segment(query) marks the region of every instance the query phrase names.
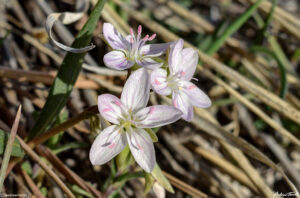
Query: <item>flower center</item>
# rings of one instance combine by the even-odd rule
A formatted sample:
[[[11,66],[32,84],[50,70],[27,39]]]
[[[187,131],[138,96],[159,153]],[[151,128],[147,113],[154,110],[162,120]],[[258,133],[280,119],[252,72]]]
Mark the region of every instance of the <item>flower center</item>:
[[[120,122],[120,124],[123,128],[126,133],[127,130],[128,132],[130,128],[135,128],[136,126],[135,127],[135,122],[132,115],[132,111],[129,109],[127,113],[125,114],[127,115],[123,115],[123,119]]]
[[[167,79],[168,87],[169,87],[174,91],[182,90],[180,89],[182,88],[180,84],[181,84],[180,81],[181,81],[179,77],[180,77],[180,75],[176,73],[177,74],[172,74],[167,77]]]

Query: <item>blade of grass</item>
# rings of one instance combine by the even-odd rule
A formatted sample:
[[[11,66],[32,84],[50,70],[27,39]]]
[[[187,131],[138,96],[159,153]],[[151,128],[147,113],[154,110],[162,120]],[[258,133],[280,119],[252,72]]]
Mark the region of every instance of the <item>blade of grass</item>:
[[[53,122],[55,118],[61,110],[65,105],[73,88],[79,74],[86,53],[76,54],[71,53],[67,53],[63,61],[55,79],[51,87],[49,95],[42,111],[36,123],[33,128],[29,133],[28,138],[31,139],[39,135],[44,132],[49,125]],[[93,33],[94,29],[95,29],[103,7],[107,0],[99,0],[92,12],[88,20],[82,29],[77,35],[74,42],[73,41],[72,47],[77,48],[88,45],[90,43]]]
[[[224,44],[228,37],[229,37],[241,27],[249,18],[252,14],[258,7],[262,0],[259,0],[249,8],[248,7],[247,11],[243,14],[230,25],[224,32],[221,36],[217,38],[211,46],[206,52],[208,55],[212,55],[214,53]]]
[[[272,19],[275,9],[275,8],[277,4],[278,0],[272,0],[272,6],[268,15],[266,21],[263,26],[261,36],[261,43],[263,39],[263,37],[269,36],[268,35],[268,31],[267,33],[268,28],[271,23]]]
[[[280,94],[279,94],[281,98],[284,98],[286,94],[287,88],[287,84],[286,73],[284,65],[285,64],[281,61],[283,60],[279,58],[277,50],[274,50],[274,52],[265,47],[259,46],[255,46],[251,47],[251,50],[256,52],[260,52],[270,56],[274,59],[275,59],[279,67],[280,73],[280,79],[281,85]],[[277,47],[276,43],[274,47],[273,45],[273,49]]]
[[[10,158],[13,146],[13,145],[18,128],[19,123],[21,115],[21,105],[20,105],[17,112],[13,125],[11,131],[8,142],[7,143],[3,159],[1,167],[0,176],[0,194],[2,191],[2,189],[6,173],[6,171]]]

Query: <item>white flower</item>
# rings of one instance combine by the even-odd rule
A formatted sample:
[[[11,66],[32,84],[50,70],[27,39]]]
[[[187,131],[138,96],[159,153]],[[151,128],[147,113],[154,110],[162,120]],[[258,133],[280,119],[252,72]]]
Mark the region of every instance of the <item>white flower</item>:
[[[172,123],[178,120],[182,115],[181,111],[173,107],[174,106],[161,105],[146,107],[148,102],[150,89],[149,76],[145,68],[141,68],[133,73],[126,82],[120,99],[110,94],[103,94],[98,97],[98,105],[99,111],[103,117],[113,124],[105,129],[98,135],[91,148],[90,153],[90,161],[95,165],[100,165],[106,163],[122,151],[128,142],[132,154],[138,164],[147,172],[151,172],[155,164],[155,155],[154,146],[151,138],[147,132],[142,128],[151,128],[158,127]]]
[[[103,60],[106,66],[115,69],[120,70],[124,70],[132,67],[135,63],[140,66],[151,70],[157,68],[161,67],[163,63],[156,61],[152,58],[160,56],[165,52],[169,45],[168,43],[158,44],[149,44],[145,45],[146,42],[152,40],[156,37],[156,33],[151,36],[147,35],[143,38],[141,38],[142,28],[141,24],[138,28],[138,34],[135,36],[132,29],[130,29],[130,35],[124,37],[114,28],[112,24],[108,23],[104,23],[103,27],[103,31],[104,37],[113,50],[105,55]]]
[[[169,75],[166,70],[160,68],[155,70],[151,74],[151,84],[154,91],[161,95],[168,95],[172,94],[173,105],[179,109],[183,112],[182,119],[189,121],[193,119],[193,106],[204,108],[211,106],[211,102],[207,95],[197,87],[197,86],[190,82],[195,72],[198,61],[198,56],[196,51],[191,48],[187,48],[183,49],[183,40],[179,39],[170,46],[170,51],[168,59],[169,71]]]

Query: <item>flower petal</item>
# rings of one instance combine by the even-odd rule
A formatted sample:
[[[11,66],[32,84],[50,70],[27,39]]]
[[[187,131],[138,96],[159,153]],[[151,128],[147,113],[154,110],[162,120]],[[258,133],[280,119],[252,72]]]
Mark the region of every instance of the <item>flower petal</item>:
[[[179,39],[179,40],[170,45],[170,51],[168,59],[168,63],[169,65],[170,71],[172,74],[176,74],[178,72],[180,64],[181,64],[182,57],[181,53],[183,48],[183,43],[185,42],[181,39]]]
[[[154,146],[152,141],[151,138],[147,132],[142,129],[137,128],[133,130],[126,133],[127,137],[127,140],[132,154],[135,159],[135,160],[146,172],[150,173],[153,169],[156,161],[155,154]]]
[[[151,58],[145,57],[141,60],[137,60],[137,63],[138,65],[147,69],[153,70],[159,68],[163,65],[163,62],[158,62]]]
[[[198,55],[196,51],[194,49],[190,48],[185,48],[184,50],[183,48],[181,55],[182,57],[181,64],[179,64],[178,68],[181,79],[187,80],[191,80],[195,72],[198,62]]]
[[[172,98],[173,104],[176,108],[180,109],[183,114],[182,115],[182,119],[186,120],[187,121],[191,121],[193,118],[194,113],[193,111],[193,107],[189,100],[188,96],[184,93],[181,91],[177,93],[173,93]]]
[[[193,83],[186,81],[184,81],[183,84],[183,92],[188,96],[190,103],[194,106],[196,106],[202,108],[206,108],[211,106],[211,101],[207,95],[195,85]]]
[[[106,54],[105,53],[103,60],[105,65],[108,67],[118,70],[124,70],[130,68],[134,63],[134,62],[127,60],[124,53],[121,51],[112,51]]]
[[[135,118],[137,127],[142,128],[153,128],[163,126],[177,121],[181,117],[182,113],[181,111],[172,106],[166,105],[154,105],[156,106],[151,106],[143,109],[139,111],[135,114]]]
[[[162,69],[155,69],[151,74],[150,80],[152,87],[153,90],[157,93],[161,95],[170,95],[171,93],[171,88],[169,88],[166,80],[167,76],[167,74],[166,70]]]
[[[119,124],[121,123],[119,121],[122,117],[122,112],[126,111],[125,110],[125,108],[122,103],[120,99],[113,95],[109,94],[103,94],[99,96],[98,97],[98,107],[99,111],[104,118],[110,122],[111,122],[118,125]]]
[[[170,43],[163,43],[161,44],[151,44],[143,45],[140,49],[140,54],[141,56],[152,57],[156,57],[161,55],[164,54],[168,47],[169,47]]]
[[[111,125],[103,130],[97,137],[92,145],[89,155],[90,160],[93,165],[101,165],[107,162],[113,158],[123,150],[127,142],[126,137],[124,133],[119,133],[120,127],[115,125]]]
[[[147,104],[149,99],[150,89],[149,75],[146,69],[142,68],[140,68],[131,74],[124,86],[123,91],[121,97],[121,99],[123,103],[127,108],[132,110],[133,112],[138,110],[141,108],[145,107]]]
[[[122,36],[112,24],[108,23],[104,23],[103,26],[103,32],[105,40],[106,40],[113,49],[118,50],[125,50],[127,49],[129,44],[127,40]]]

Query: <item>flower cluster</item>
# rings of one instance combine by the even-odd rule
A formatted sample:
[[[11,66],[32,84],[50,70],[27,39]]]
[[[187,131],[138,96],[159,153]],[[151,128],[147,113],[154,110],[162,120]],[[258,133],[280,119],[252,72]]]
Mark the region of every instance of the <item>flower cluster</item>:
[[[147,172],[152,172],[156,161],[154,147],[151,135],[148,129],[159,127],[175,122],[181,118],[187,121],[193,120],[193,106],[204,108],[211,106],[211,102],[207,95],[191,82],[198,62],[198,56],[196,51],[191,48],[187,48],[183,49],[183,40],[181,39],[172,43],[156,44],[144,44],[154,39],[156,35],[141,37],[142,27],[138,27],[137,35],[136,36],[131,28],[130,35],[123,37],[110,23],[105,23],[103,27],[104,38],[113,50],[104,56],[104,62],[107,67],[119,70],[124,70],[134,66],[139,67],[129,77],[124,86],[120,99],[110,94],[103,94],[98,97],[98,105],[99,111],[104,118],[113,124],[105,129],[99,134],[94,142],[90,151],[90,159],[93,165],[100,165],[106,163],[122,151],[128,143],[131,152],[137,163]],[[173,106],[167,105],[157,105],[146,107],[148,102],[151,88],[158,94],[172,97]],[[164,54],[169,47],[168,63],[166,64],[162,61],[158,61],[158,57]]]

